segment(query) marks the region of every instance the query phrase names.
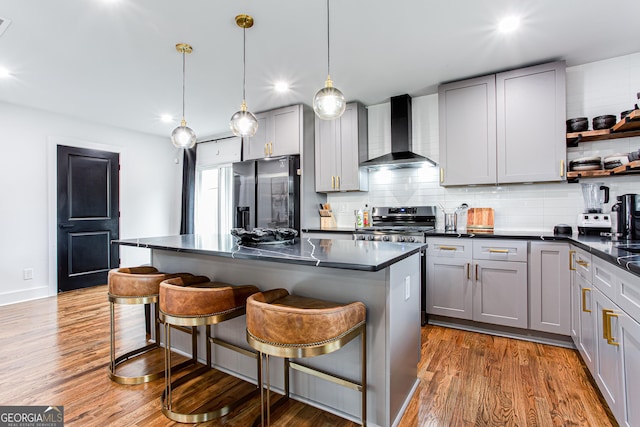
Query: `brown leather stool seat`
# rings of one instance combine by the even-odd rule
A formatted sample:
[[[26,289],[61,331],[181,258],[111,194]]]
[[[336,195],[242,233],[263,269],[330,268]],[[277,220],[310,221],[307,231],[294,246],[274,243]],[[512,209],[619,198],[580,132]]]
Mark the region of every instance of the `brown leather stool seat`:
[[[290,394],[289,379],[289,367],[362,392],[362,424],[366,425],[366,306],[360,302],[345,304],[293,295],[284,289],[275,289],[258,293],[248,297],[246,310],[247,342],[262,355],[266,355],[267,387],[266,399],[267,417],[267,425],[269,425],[271,408],[269,400],[270,389],[268,381],[269,375],[269,356],[283,357],[285,362],[285,398],[280,400],[280,404],[288,399]],[[318,356],[336,351],[358,336],[361,336],[361,382],[357,383],[292,362],[289,358],[301,358]],[[264,425],[264,394],[262,390],[262,376],[259,380],[261,392],[262,413],[261,417]]]
[[[111,269],[108,274],[108,297],[110,304],[110,352],[109,377],[116,383],[129,385],[140,384],[160,378],[164,375],[164,370],[132,377],[117,374],[116,370],[119,365],[144,354],[159,347],[160,330],[159,325],[158,308],[159,286],[162,281],[174,277],[192,276],[188,273],[167,274],[158,271],[154,266],[142,266],[138,267]],[[155,336],[155,342],[128,352],[116,358],[115,319],[115,304],[154,304],[154,314],[151,320],[154,326]],[[182,364],[178,367],[186,366]]]
[[[258,361],[258,373],[261,368],[256,354],[231,343],[212,337],[211,330],[212,325],[244,315],[246,311],[246,301],[249,296],[259,291],[257,287],[250,285],[233,285],[217,282],[212,282],[205,276],[193,276],[166,280],[161,283],[159,296],[160,318],[165,323],[165,388],[161,400],[163,413],[172,420],[183,423],[199,423],[223,416],[255,395],[258,389],[214,411],[187,414],[174,411],[172,407],[172,390],[209,371],[212,366],[211,344],[218,344],[254,358]],[[206,365],[171,382],[171,325],[176,326],[205,326],[206,336]],[[193,353],[195,359],[197,354]]]

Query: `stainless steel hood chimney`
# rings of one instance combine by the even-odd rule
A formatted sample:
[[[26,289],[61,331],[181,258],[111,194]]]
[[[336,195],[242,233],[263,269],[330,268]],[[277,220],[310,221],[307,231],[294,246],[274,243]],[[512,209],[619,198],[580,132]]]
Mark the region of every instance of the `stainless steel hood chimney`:
[[[400,168],[418,168],[426,165],[431,166],[435,166],[436,162],[428,158],[415,153],[411,150],[412,142],[412,120],[411,97],[407,94],[390,98],[391,104],[391,152],[382,156],[362,162],[360,166],[375,169],[383,167]]]

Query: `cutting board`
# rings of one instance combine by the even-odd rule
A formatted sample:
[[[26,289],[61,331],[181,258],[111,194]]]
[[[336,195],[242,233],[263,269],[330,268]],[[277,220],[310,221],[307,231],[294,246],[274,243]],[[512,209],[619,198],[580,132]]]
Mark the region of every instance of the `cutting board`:
[[[467,212],[467,232],[493,232],[494,226],[494,208],[469,208]]]

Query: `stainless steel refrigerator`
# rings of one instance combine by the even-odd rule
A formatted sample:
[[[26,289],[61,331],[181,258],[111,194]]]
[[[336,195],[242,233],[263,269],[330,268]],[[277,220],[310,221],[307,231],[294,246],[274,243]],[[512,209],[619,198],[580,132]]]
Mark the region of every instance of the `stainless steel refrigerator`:
[[[300,160],[299,155],[237,162],[233,164],[233,199],[234,227],[250,230],[254,228],[292,228],[300,231]]]

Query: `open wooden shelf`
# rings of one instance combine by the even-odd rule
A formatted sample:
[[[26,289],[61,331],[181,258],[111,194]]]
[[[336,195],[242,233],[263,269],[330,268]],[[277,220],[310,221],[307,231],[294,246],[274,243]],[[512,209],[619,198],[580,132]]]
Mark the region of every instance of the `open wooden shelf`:
[[[629,163],[625,165],[620,166],[613,169],[605,169],[589,171],[567,171],[567,178],[569,182],[577,182],[581,178],[601,177],[605,177],[615,175],[621,175],[635,173],[640,173],[640,159]]]
[[[636,109],[609,129],[585,131],[581,132],[567,133],[566,138],[567,146],[572,147],[577,147],[579,142],[595,141],[640,136],[640,110]]]

